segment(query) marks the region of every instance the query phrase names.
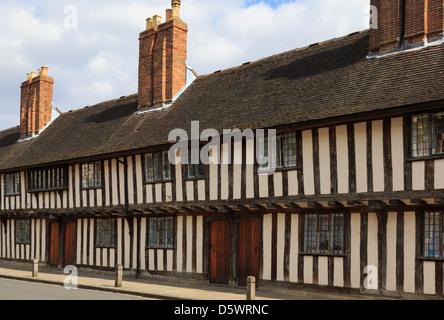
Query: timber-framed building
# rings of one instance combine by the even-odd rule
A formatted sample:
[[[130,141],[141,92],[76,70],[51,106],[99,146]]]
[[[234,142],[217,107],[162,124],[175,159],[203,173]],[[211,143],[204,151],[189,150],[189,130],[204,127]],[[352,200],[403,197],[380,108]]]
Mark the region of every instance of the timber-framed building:
[[[139,93],[62,114],[51,122],[53,80],[45,67],[29,76],[21,87],[20,126],[0,131],[0,260],[27,261],[34,259],[54,267],[73,266],[111,271],[122,264],[126,272],[142,276],[175,277],[243,287],[247,276],[255,275],[259,286],[283,286],[345,292],[377,291],[381,294],[443,296],[444,229],[444,86],[443,1],[370,0],[378,12],[378,28],[362,31],[196,78],[186,87],[187,25],[180,18],[180,1],[174,0],[164,22],[158,15],[147,20],[147,30],[140,34]],[[258,163],[248,164],[247,160],[255,157],[256,140],[244,140],[223,145],[213,157],[240,159],[239,163],[183,164],[177,151],[175,164],[168,161],[169,133],[178,127],[189,132],[191,121],[199,121],[200,129],[277,129],[277,170],[272,175],[261,174]],[[370,270],[377,270],[377,278],[370,288],[364,285]]]

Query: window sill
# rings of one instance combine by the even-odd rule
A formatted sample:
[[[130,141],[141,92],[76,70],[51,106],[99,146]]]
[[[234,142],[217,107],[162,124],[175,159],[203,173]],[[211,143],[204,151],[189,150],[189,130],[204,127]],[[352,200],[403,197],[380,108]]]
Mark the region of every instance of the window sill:
[[[144,182],[145,185],[151,185],[165,183],[171,183],[174,181],[172,180],[159,180],[161,181],[156,181]]]
[[[17,194],[5,194],[6,197],[20,196],[22,194],[19,193]]]
[[[348,256],[347,254],[340,254],[322,253],[307,253],[301,252],[300,255],[307,256],[317,256],[334,257],[342,257],[344,258]]]
[[[444,257],[439,258],[425,257],[419,257],[418,260],[422,261],[439,262],[444,262]]]
[[[98,187],[81,187],[81,191],[95,190],[100,189],[104,189],[104,187],[102,186]]]
[[[174,250],[177,248],[173,247],[148,247],[147,245],[146,250],[159,250],[157,249],[166,250]]]
[[[290,167],[276,168],[273,173],[277,172],[281,172],[297,170],[301,170],[301,167],[299,166],[293,166],[295,167]],[[256,172],[257,175],[269,175],[268,171],[267,170],[263,170],[257,169]]]
[[[95,246],[96,249],[117,249],[117,246]]]
[[[28,193],[36,193],[53,192],[63,191],[67,191],[70,189],[67,187],[63,188],[57,189],[50,189],[34,190],[27,190]]]
[[[444,159],[444,154],[438,154],[440,155],[422,156],[414,157],[410,157],[405,161],[409,162],[424,161],[431,160],[435,160]]]
[[[186,178],[183,180],[188,181],[195,181],[204,180],[206,179],[205,175],[204,177],[194,178]]]

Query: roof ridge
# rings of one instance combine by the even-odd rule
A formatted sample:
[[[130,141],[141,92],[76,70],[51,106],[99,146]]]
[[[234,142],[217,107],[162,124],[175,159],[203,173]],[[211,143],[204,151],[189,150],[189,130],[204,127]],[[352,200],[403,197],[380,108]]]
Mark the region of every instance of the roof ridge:
[[[332,43],[335,43],[356,35],[359,35],[368,33],[369,29],[357,31],[351,33],[344,36],[332,38],[324,41],[314,43],[301,47],[285,51],[278,53],[265,57],[263,57],[253,61],[249,61],[242,64],[224,69],[222,69],[206,74],[200,76],[197,78],[204,78],[216,74],[231,71],[253,65],[254,64],[282,56],[292,53],[301,52],[309,49],[316,46],[321,46]]]
[[[121,102],[123,100],[128,100],[133,99],[136,97],[138,97],[138,93],[134,93],[132,94],[119,97],[121,98],[116,98],[104,101],[91,105],[86,106],[82,108],[74,109],[71,110],[66,112],[63,112],[62,115],[65,114],[70,114],[85,110],[86,109],[88,109],[98,107],[105,104],[109,104],[117,102]]]

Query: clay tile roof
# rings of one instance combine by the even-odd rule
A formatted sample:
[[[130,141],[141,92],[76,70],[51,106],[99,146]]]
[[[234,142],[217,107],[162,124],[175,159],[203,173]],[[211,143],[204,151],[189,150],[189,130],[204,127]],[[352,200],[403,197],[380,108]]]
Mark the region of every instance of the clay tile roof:
[[[220,132],[224,129],[264,128],[353,115],[359,113],[366,114],[401,106],[444,99],[444,44],[415,51],[403,52],[378,58],[367,59],[368,47],[368,32],[365,31],[276,55],[226,70],[198,77],[170,108],[137,115],[137,94],[63,114],[35,139],[19,143],[19,127],[0,132],[0,170],[39,165],[147,148],[152,146],[168,144],[168,133],[176,127],[189,131],[191,121],[200,121],[200,129],[214,128]]]

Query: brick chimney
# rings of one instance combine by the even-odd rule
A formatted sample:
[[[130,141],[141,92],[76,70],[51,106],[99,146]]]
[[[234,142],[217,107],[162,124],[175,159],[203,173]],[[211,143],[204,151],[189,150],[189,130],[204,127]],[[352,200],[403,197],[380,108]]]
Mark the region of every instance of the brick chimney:
[[[150,107],[157,108],[172,102],[173,98],[186,84],[187,33],[188,31],[187,24],[180,19],[180,0],[172,0],[172,9],[166,10],[166,21],[162,23],[162,17],[157,15],[147,19],[147,29],[140,34],[139,40],[140,44],[139,53],[139,110],[145,109]]]
[[[37,134],[51,121],[52,109],[52,100],[54,79],[48,75],[48,67],[42,67],[38,73],[33,72],[29,74],[26,81],[22,83],[21,88],[20,124],[20,138],[23,139]]]
[[[370,30],[370,39],[369,48],[370,54],[375,54],[410,48],[417,47],[441,38],[444,30],[443,6],[444,0],[371,0],[371,5],[377,8],[378,18],[378,25]]]

